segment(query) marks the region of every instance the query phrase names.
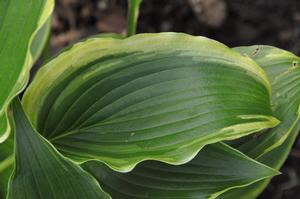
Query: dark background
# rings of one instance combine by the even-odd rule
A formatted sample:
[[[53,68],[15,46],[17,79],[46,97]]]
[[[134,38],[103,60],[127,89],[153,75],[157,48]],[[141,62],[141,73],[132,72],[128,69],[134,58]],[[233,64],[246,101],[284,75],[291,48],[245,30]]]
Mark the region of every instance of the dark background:
[[[300,56],[300,0],[185,0],[143,0],[141,7],[137,32],[182,32],[209,37],[219,41],[231,47],[242,45],[267,44],[279,47],[293,52]],[[53,55],[59,51],[65,46],[91,35],[104,32],[126,33],[126,11],[127,9],[126,0],[57,0],[54,15],[52,22],[52,33],[50,43],[51,54]],[[284,174],[275,178],[264,192],[258,199],[300,199],[300,139],[298,139],[287,161],[281,170]]]

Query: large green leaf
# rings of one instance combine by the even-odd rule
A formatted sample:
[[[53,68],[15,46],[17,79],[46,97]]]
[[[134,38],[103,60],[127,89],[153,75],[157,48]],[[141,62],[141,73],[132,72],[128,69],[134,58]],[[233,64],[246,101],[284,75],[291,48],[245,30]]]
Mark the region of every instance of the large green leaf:
[[[77,44],[51,61],[39,71],[23,98],[25,109],[34,125],[46,137],[64,154],[79,162],[96,159],[104,162],[114,169],[125,171],[132,169],[138,162],[148,159],[163,161],[172,164],[181,164],[191,160],[204,145],[237,138],[267,128],[275,126],[279,122],[272,116],[270,101],[270,86],[264,71],[251,60],[215,41],[205,38],[176,33],[162,33],[158,34],[141,34],[123,40],[111,38],[94,38]]]
[[[249,47],[240,47],[235,49],[246,55],[250,56],[265,70],[271,81],[273,92],[272,96],[274,111],[276,116],[281,119],[281,123],[276,127],[258,136],[248,138],[239,142],[236,146],[246,154],[256,158],[257,160],[274,168],[279,169],[285,161],[300,130],[300,105],[300,67],[298,66],[300,58],[289,52],[270,46],[251,46]],[[242,189],[233,190],[223,195],[221,198],[229,199],[238,197],[242,199],[254,199],[265,188],[269,181],[270,180],[266,180]]]
[[[111,197],[103,192],[96,180],[79,166],[62,156],[50,143],[34,130],[23,112],[21,104],[18,99],[13,101],[13,109],[16,128],[15,133],[16,140],[15,153],[15,169],[10,181],[8,199],[42,199],[80,199],[84,198],[93,199],[107,199]]]
[[[83,168],[90,172],[97,178],[103,189],[111,195],[113,199],[140,199],[144,198],[153,199],[161,199],[165,198],[172,199],[212,199],[224,192],[235,187],[241,187],[257,181],[266,178],[276,175],[277,172],[251,159],[239,152],[224,144],[215,144],[204,147],[194,159],[186,164],[178,166],[175,166],[153,161],[147,161],[140,164],[130,173],[119,173],[112,170],[103,164],[98,162],[87,162],[83,164]]]
[[[8,137],[10,130],[10,128],[7,117],[7,107],[13,97],[15,96],[21,91],[28,79],[30,67],[32,66],[33,62],[32,56],[38,55],[36,54],[31,55],[30,48],[34,38],[39,29],[43,26],[49,17],[52,11],[54,2],[53,0],[30,0],[26,1],[22,0],[1,0],[0,5],[0,79],[0,143],[4,141]],[[35,42],[36,47],[40,46],[44,43]]]

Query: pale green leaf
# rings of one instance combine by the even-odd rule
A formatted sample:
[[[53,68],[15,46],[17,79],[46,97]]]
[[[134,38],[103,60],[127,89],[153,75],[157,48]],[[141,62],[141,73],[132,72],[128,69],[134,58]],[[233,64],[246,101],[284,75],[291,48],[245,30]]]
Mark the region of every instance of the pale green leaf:
[[[10,130],[7,117],[6,117],[8,105],[13,97],[17,95],[24,87],[28,80],[30,67],[32,66],[33,62],[32,54],[31,54],[30,49],[32,42],[38,30],[43,26],[53,10],[54,2],[53,0],[30,0],[26,1],[22,0],[1,0],[0,5],[0,79],[0,142],[2,142],[8,137]]]
[[[149,159],[158,160],[172,164],[181,164],[187,162],[193,158],[204,145],[226,140],[235,139],[263,129],[274,127],[279,121],[272,116],[270,101],[270,86],[264,71],[250,59],[213,40],[176,33],[162,33],[158,34],[141,34],[123,40],[112,38],[94,38],[77,44],[51,61],[39,71],[23,98],[23,102],[26,111],[39,132],[52,142],[63,154],[79,162],[95,159],[104,162],[114,169],[125,171],[132,169],[138,162]]]
[[[22,109],[21,103],[17,99],[13,101],[13,110],[16,129],[15,132],[16,141],[15,152],[15,167],[14,172],[10,180],[8,199],[81,199],[85,198],[90,199],[108,199],[110,198],[101,188],[95,179],[78,165],[62,156],[49,142],[33,129],[25,114]]]
[[[9,136],[11,129],[7,115],[8,110],[3,110],[5,111],[1,114],[0,112],[0,143],[3,143]]]

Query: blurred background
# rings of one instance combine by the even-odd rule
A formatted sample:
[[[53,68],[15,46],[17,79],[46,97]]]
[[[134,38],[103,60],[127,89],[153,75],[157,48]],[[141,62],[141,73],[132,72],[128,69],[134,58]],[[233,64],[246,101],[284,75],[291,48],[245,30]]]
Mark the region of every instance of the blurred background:
[[[195,35],[205,36],[219,41],[231,47],[243,45],[266,44],[276,46],[291,51],[300,56],[300,0],[144,0],[141,6],[137,32],[139,33],[148,32],[183,32]],[[53,55],[57,53],[64,47],[91,35],[106,32],[110,32],[126,34],[126,24],[127,0],[56,0],[56,6],[52,22],[52,30],[50,44],[50,54]],[[283,175],[275,178],[259,199],[300,199],[300,138],[299,138],[290,154],[289,158],[282,169]]]

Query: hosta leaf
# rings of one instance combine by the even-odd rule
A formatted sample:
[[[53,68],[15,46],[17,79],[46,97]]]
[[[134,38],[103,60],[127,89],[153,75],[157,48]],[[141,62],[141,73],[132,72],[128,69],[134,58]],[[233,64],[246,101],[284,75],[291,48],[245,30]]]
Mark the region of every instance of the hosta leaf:
[[[28,79],[30,67],[32,66],[33,62],[32,54],[31,54],[30,49],[32,42],[37,32],[47,20],[52,11],[54,2],[51,0],[31,0],[27,1],[21,0],[4,0],[0,2],[0,80],[0,143],[4,141],[8,137],[10,130],[7,117],[6,117],[8,105],[13,97],[19,92],[21,91]]]
[[[38,59],[46,46],[50,36],[51,26],[51,17],[49,17],[45,23],[43,25],[38,31],[35,36],[32,42],[32,44],[30,50],[32,55],[33,63],[35,63]]]
[[[7,115],[8,110],[4,110],[4,111],[1,116],[1,112],[0,114],[0,143],[3,143],[8,137],[11,130],[11,129]]]
[[[270,103],[270,85],[262,69],[255,64],[251,59],[244,57],[218,42],[206,38],[174,33],[162,33],[160,34],[141,34],[123,40],[111,38],[95,38],[77,44],[51,61],[39,71],[25,95],[23,103],[31,120],[40,132],[52,142],[61,152],[79,162],[83,162],[92,159],[100,160],[117,170],[127,171],[133,168],[138,162],[148,159],[160,160],[172,164],[180,164],[191,160],[204,145],[224,140],[234,139],[267,128],[275,126],[278,122],[272,115]]]
[[[16,127],[15,142],[15,169],[10,181],[8,199],[42,199],[80,199],[84,198],[93,199],[108,199],[111,197],[103,192],[96,180],[79,166],[62,156],[50,143],[34,130],[23,112],[21,104],[18,100],[13,100],[13,106],[14,118]]]
[[[240,47],[235,49],[253,58],[263,68],[264,68],[271,81],[273,92],[272,97],[275,113],[276,116],[281,119],[281,123],[276,127],[260,135],[261,136],[251,137],[241,141],[236,146],[247,154],[254,157],[259,161],[276,169],[280,169],[287,157],[300,130],[300,121],[299,117],[300,113],[300,68],[298,65],[300,59],[291,53],[271,46],[252,46],[248,47]],[[225,194],[220,198],[229,199],[237,197],[243,199],[254,199],[265,188],[269,181],[270,180],[266,180],[242,189],[233,190]]]
[[[282,145],[263,155],[257,159],[257,161],[262,162],[267,165],[271,166],[275,169],[279,170],[287,158],[293,145],[295,141],[298,136],[300,128],[300,122],[298,122]],[[220,199],[230,199],[234,198],[245,199],[255,199],[266,187],[270,181],[270,179],[265,179],[267,180],[260,181],[253,184],[249,186],[243,188],[235,189],[229,191],[217,198]]]
[[[5,140],[5,142],[0,145],[0,198],[5,198],[7,189],[8,181],[13,169],[13,159],[14,161],[13,154],[13,138],[11,135],[9,138]]]
[[[252,57],[266,72],[270,80],[272,87],[272,106],[274,111],[274,115],[282,122],[277,127],[269,130],[259,135],[251,136],[240,144],[239,149],[243,151],[248,155],[255,158],[258,157],[282,144],[296,125],[300,120],[299,103],[300,105],[300,65],[300,58],[289,52],[270,46],[252,46],[250,47],[240,47],[235,49],[242,53]]]
[[[144,198],[153,199],[200,199],[215,198],[222,193],[230,189],[247,185],[254,182],[277,174],[277,172],[251,159],[239,152],[224,144],[215,144],[204,147],[194,159],[186,164],[178,166],[175,166],[153,161],[147,161],[140,164],[130,173],[119,173],[112,170],[103,164],[98,162],[90,162],[84,163],[83,167],[97,178],[103,189],[111,195],[113,199],[140,199]]]

